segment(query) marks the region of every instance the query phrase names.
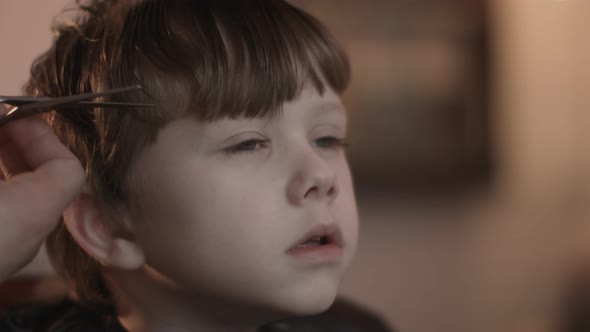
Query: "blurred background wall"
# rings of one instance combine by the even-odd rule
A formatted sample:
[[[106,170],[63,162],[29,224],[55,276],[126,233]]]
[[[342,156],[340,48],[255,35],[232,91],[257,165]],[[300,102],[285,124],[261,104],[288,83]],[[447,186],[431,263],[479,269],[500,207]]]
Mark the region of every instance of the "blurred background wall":
[[[482,1],[374,0],[368,1],[292,0],[326,22],[351,54],[354,82],[344,98],[351,113],[351,160],[356,175],[362,225],[359,254],[343,285],[342,293],[382,315],[391,325],[405,332],[566,331],[558,325],[567,314],[565,304],[578,295],[573,279],[590,284],[590,279],[577,277],[590,263],[590,100],[587,91],[590,86],[590,45],[587,34],[590,29],[590,2],[586,0],[498,0]],[[49,45],[51,17],[71,1],[0,0],[0,38],[1,42],[0,93],[18,94],[33,59]],[[21,275],[40,273],[48,268],[42,257],[26,269]]]
[[[327,22],[350,52],[353,65],[353,83],[346,99],[354,119],[363,125],[352,125],[352,134],[351,162],[357,175],[362,226],[360,252],[342,292],[377,310],[401,331],[564,331],[571,314],[568,303],[583,303],[581,284],[590,285],[590,279],[580,277],[580,271],[590,266],[590,148],[590,99],[586,90],[590,87],[590,51],[587,33],[590,29],[590,2],[581,0],[401,1],[339,1],[337,8],[332,1],[296,1]],[[375,106],[374,99],[358,97],[379,90],[381,105]],[[590,318],[590,309],[577,306],[576,310]],[[400,92],[410,103],[398,103]],[[434,173],[429,164],[443,171]],[[430,157],[419,157],[425,150]],[[377,174],[377,181],[366,173]]]

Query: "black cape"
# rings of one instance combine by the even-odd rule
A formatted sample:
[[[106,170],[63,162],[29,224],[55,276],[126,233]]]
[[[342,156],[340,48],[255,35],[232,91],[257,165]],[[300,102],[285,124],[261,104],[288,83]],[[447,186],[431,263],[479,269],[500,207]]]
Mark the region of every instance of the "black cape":
[[[0,332],[127,332],[119,323],[114,312],[106,313],[99,313],[89,308],[84,307],[68,299],[64,300],[57,303],[49,304],[31,304],[12,310],[0,318]],[[348,301],[338,299],[332,307],[324,313],[316,315],[282,320],[268,324],[260,328],[258,332],[393,332],[379,317],[363,308]]]

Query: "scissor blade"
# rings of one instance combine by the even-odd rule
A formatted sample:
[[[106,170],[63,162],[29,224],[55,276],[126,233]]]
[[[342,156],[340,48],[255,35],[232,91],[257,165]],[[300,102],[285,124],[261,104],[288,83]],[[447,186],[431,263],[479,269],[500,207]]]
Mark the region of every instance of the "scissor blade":
[[[83,101],[74,103],[70,103],[58,106],[56,107],[63,108],[86,107],[112,107],[116,108],[123,107],[121,108],[130,107],[152,107],[154,104],[137,103],[115,102],[103,102]],[[28,104],[38,102],[52,100],[56,98],[48,97],[30,97],[8,96],[0,96],[0,103],[3,103],[19,107]]]
[[[135,103],[115,102],[97,102],[83,101],[81,102],[71,103],[63,105],[55,106],[60,109],[67,108],[87,108],[102,107],[109,108],[107,107],[116,108],[122,108],[139,107],[137,108],[152,107],[154,104]]]
[[[8,104],[14,106],[20,106],[31,103],[43,101],[47,101],[55,98],[47,97],[39,97],[17,96],[0,96],[0,103],[3,103]]]
[[[49,100],[38,102],[25,104],[19,108],[22,111],[32,110],[39,109],[48,109],[67,104],[75,103],[83,101],[87,101],[98,97],[121,93],[141,89],[141,86],[137,86],[127,87],[125,88],[115,89],[103,92],[93,93],[89,93],[64,97],[56,98]]]

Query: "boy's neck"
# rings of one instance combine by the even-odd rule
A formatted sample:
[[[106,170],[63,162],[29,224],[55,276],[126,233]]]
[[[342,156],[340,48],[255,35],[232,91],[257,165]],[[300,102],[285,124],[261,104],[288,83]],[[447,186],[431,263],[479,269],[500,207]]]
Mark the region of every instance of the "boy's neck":
[[[246,306],[215,301],[210,297],[204,296],[197,299],[178,291],[174,291],[172,287],[166,287],[153,279],[157,273],[145,267],[137,271],[106,271],[104,276],[115,303],[119,320],[123,327],[130,332],[160,332],[169,331],[182,332],[186,331],[219,332],[255,332],[259,326],[271,320],[268,315],[262,315],[260,311],[251,310]]]

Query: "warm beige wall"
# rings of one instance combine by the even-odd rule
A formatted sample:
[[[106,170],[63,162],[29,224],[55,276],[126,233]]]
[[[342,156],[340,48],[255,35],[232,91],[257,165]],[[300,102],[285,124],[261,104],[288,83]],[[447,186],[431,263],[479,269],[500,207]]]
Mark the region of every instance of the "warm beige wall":
[[[499,140],[498,158],[501,174],[500,180],[503,192],[511,195],[540,196],[563,195],[572,188],[572,182],[578,182],[583,171],[581,167],[588,135],[587,109],[590,58],[587,33],[590,27],[590,2],[583,0],[495,0],[496,66],[496,133]]]
[[[50,28],[53,15],[58,13],[64,6],[74,1],[68,0],[0,0],[0,84],[0,94],[20,94],[21,87],[28,77],[29,68],[34,58],[49,46],[52,36]]]

